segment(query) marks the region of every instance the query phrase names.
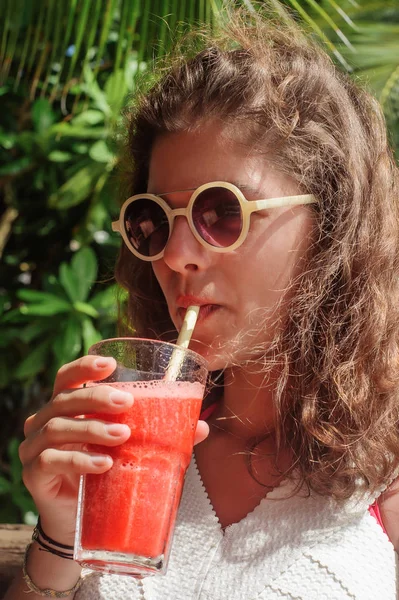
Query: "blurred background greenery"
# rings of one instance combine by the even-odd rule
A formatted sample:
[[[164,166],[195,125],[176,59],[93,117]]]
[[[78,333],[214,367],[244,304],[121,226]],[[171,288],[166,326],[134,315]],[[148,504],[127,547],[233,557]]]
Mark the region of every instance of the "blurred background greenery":
[[[59,366],[83,354],[94,341],[116,334],[117,302],[124,299],[114,282],[112,272],[120,240],[112,234],[110,226],[118,211],[118,147],[123,136],[121,112],[147,73],[151,73],[152,62],[167,53],[178,35],[199,23],[213,23],[226,16],[222,0],[10,0],[2,0],[0,11],[0,205],[0,356],[0,522],[34,522],[35,508],[22,483],[18,449],[25,417],[50,398],[53,378]],[[339,67],[365,82],[384,106],[392,147],[399,153],[399,0],[283,0],[299,21],[319,39]],[[236,1],[254,11],[260,5],[247,0]]]

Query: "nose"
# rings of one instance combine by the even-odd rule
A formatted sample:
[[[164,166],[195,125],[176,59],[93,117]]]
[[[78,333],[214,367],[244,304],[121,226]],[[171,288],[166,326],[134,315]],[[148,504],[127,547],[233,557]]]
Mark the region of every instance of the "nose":
[[[172,231],[169,239],[165,247],[163,259],[167,266],[174,271],[184,274],[188,271],[197,271],[207,268],[211,259],[210,253],[212,252],[200,244],[193,234],[190,228],[186,217],[181,216],[177,216],[174,220]]]

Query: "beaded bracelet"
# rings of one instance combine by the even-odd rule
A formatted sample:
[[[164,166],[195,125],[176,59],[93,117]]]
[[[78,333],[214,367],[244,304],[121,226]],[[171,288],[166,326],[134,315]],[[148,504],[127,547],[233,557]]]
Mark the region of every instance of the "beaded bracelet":
[[[29,550],[33,542],[30,542],[26,547],[22,571],[23,569],[23,577],[30,591],[32,591],[38,595],[42,596],[58,598],[65,598],[75,593],[80,587],[84,579],[80,576],[77,582],[71,589],[64,591],[58,591],[48,588],[42,589],[37,587],[33,582],[27,572],[27,561]]]

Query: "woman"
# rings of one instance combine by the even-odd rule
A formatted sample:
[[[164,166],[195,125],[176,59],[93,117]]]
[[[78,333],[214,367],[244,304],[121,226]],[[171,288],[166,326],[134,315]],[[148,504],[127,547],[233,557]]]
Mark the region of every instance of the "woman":
[[[87,598],[204,599],[278,598],[393,599],[397,597],[395,548],[399,548],[399,501],[394,484],[399,457],[398,414],[398,171],[387,143],[384,120],[376,100],[336,70],[324,52],[305,36],[291,19],[278,10],[272,19],[232,17],[231,24],[217,40],[203,39],[204,50],[179,58],[128,114],[127,167],[127,203],[118,225],[125,239],[117,267],[117,279],[129,292],[129,317],[138,336],[174,339],[188,304],[202,306],[191,347],[207,358],[215,383],[206,412],[207,421],[198,424],[195,453],[187,477],[167,576],[141,580],[95,574],[78,582],[80,566],[53,552],[42,552],[34,541],[26,558],[26,581],[19,577],[8,593],[7,600],[23,598],[28,581],[32,598],[43,596],[43,588],[65,592],[63,597]],[[84,357],[59,370],[51,402],[27,420],[20,452],[25,482],[39,509],[43,532],[53,541],[52,550],[73,544],[78,478],[81,473],[102,473],[111,467],[111,458],[82,451],[82,443],[121,444],[130,436],[123,426],[109,430],[104,422],[73,419],[83,413],[124,411],[134,399],[105,386],[83,389],[84,382],[105,377],[116,367],[113,360]],[[255,200],[276,199],[278,207],[251,212],[247,235],[242,211]],[[186,208],[192,202],[192,212],[177,216],[169,229],[166,214],[170,210]],[[157,197],[143,202],[139,196],[145,192]]]

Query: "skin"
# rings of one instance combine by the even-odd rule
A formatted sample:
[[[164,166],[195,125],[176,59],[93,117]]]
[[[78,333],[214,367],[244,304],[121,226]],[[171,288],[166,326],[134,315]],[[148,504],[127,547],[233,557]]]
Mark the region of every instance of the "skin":
[[[178,330],[181,326],[185,312],[179,304],[179,296],[190,295],[204,299],[218,308],[215,313],[197,323],[190,347],[206,357],[212,370],[257,359],[271,342],[282,313],[277,306],[291,280],[299,271],[300,260],[310,244],[313,220],[311,210],[307,205],[293,208],[283,207],[252,214],[249,234],[240,248],[228,253],[217,253],[202,246],[192,234],[185,217],[177,217],[162,259],[152,263],[154,271],[164,293],[171,317]],[[158,139],[153,149],[149,172],[148,193],[161,193],[172,208],[186,207],[192,192],[172,192],[197,187],[202,184],[219,180],[238,184],[248,200],[262,199],[301,194],[295,182],[279,172],[263,157],[249,154],[247,149],[234,143],[215,126],[210,125],[199,132],[167,135]],[[254,345],[260,346],[254,354]],[[264,321],[264,327],[260,327],[260,321]]]
[[[399,479],[396,480],[382,496],[378,502],[383,523],[389,537],[397,553],[399,553]]]
[[[258,504],[267,490],[249,475],[244,453],[248,439],[274,429],[273,393],[274,375],[259,374],[258,358],[266,352],[285,315],[284,297],[291,281],[299,274],[303,258],[312,241],[313,217],[310,207],[302,205],[293,208],[283,207],[252,214],[250,231],[243,245],[230,253],[217,253],[201,245],[193,235],[185,218],[177,217],[163,257],[151,264],[168,304],[169,311],[176,328],[180,328],[184,314],[181,298],[193,296],[214,306],[214,310],[199,317],[190,347],[203,355],[209,362],[210,370],[225,368],[225,386],[223,400],[210,420],[210,436],[196,450],[197,464],[207,491],[222,527],[240,520]],[[191,133],[179,133],[162,136],[155,142],[150,163],[148,192],[162,195],[173,208],[186,207],[192,192],[177,192],[219,180],[238,184],[248,200],[271,198],[301,194],[295,182],[275,169],[271,162],[235,143],[217,126],[211,124]],[[289,454],[283,449],[276,461],[274,439],[272,435],[258,449],[261,455],[254,461],[264,484],[271,487],[277,485],[282,476],[278,473],[290,464]]]

